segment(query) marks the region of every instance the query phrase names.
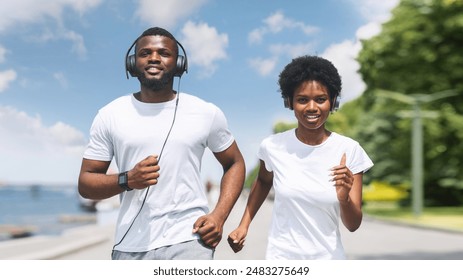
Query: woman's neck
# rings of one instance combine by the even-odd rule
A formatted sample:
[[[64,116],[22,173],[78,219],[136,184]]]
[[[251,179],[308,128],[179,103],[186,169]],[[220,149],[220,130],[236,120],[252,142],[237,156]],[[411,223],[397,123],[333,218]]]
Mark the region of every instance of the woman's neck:
[[[319,145],[326,141],[331,134],[332,133],[324,128],[321,128],[316,130],[312,130],[302,129],[298,127],[295,132],[297,139],[303,143],[312,146]]]

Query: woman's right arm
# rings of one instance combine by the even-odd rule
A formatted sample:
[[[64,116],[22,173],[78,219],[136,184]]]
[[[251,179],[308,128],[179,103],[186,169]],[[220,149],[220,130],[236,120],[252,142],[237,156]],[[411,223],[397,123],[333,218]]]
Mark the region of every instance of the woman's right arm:
[[[264,162],[261,159],[258,176],[252,188],[248,199],[246,208],[239,225],[236,229],[229,234],[228,241],[231,247],[235,253],[240,251],[244,245],[245,238],[252,220],[255,216],[267,197],[270,190],[273,184],[273,172],[266,171]]]

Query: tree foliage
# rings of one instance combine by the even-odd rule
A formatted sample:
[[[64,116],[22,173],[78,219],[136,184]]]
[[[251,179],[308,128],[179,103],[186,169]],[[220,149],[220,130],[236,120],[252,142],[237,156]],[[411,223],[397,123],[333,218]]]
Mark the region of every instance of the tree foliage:
[[[393,11],[391,20],[384,24],[380,34],[368,40],[362,42],[363,47],[357,58],[361,66],[359,71],[368,88],[362,97],[362,101],[354,101],[363,114],[354,125],[355,136],[372,156],[376,166],[371,170],[369,176],[392,183],[406,182],[410,180],[410,138],[411,119],[401,117],[400,112],[411,109],[409,105],[386,98],[378,96],[377,89],[384,89],[408,95],[429,94],[451,89],[459,95],[421,104],[422,109],[438,112],[438,117],[434,119],[423,119],[424,129],[424,146],[425,166],[424,179],[426,205],[463,205],[463,177],[462,171],[463,148],[463,21],[463,0],[403,0]]]
[[[408,94],[417,93],[430,93],[453,89],[459,92],[463,92],[463,10],[463,0],[402,0],[398,6],[392,11],[392,19],[383,25],[382,31],[378,36],[362,42],[364,46],[357,59],[361,65],[360,72],[368,88],[366,96],[372,95],[371,89],[382,89],[391,90]],[[463,101],[463,96],[459,95],[458,101]],[[459,108],[459,113],[463,113],[463,108]]]

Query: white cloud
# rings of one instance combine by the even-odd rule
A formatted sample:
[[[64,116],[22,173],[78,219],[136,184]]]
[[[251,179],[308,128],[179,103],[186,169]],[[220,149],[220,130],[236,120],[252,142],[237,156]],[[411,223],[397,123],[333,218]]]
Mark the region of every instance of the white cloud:
[[[318,28],[310,25],[306,25],[305,23],[288,18],[287,18],[282,12],[278,11],[263,20],[264,26],[259,27],[251,31],[248,36],[248,41],[252,44],[262,43],[263,37],[269,33],[276,34],[281,32],[287,29],[300,29],[304,34],[309,35],[317,32]]]
[[[159,26],[168,29],[172,29],[177,25],[179,21],[186,18],[192,14],[209,0],[190,0],[186,1],[180,0],[171,0],[167,1],[163,0],[139,0],[138,7],[136,11],[136,16],[140,17],[141,21],[150,25]]]
[[[358,39],[368,39],[380,33],[382,24],[390,19],[391,15],[391,10],[396,7],[400,0],[385,0],[381,1],[373,0],[346,0],[352,3],[353,7],[356,7],[360,15],[368,21],[368,23],[358,29],[356,34]]]
[[[271,58],[266,59],[260,58],[254,58],[249,60],[249,65],[254,69],[262,76],[266,76],[268,75],[275,69],[278,59],[277,57],[273,57]]]
[[[182,30],[182,38],[180,40],[188,51],[187,57],[190,65],[198,65],[203,69],[197,72],[201,73],[202,77],[207,77],[213,74],[217,67],[216,63],[220,60],[226,59],[227,57],[226,49],[228,45],[228,34],[221,34],[214,28],[205,23],[196,23],[188,21],[184,26]]]
[[[272,55],[277,56],[285,55],[290,57],[291,58],[307,54],[312,52],[314,45],[314,43],[310,42],[306,43],[292,44],[274,44],[270,45],[269,49],[272,54]]]
[[[356,59],[361,49],[360,39],[368,39],[380,33],[381,31],[381,24],[388,20],[391,14],[391,10],[398,4],[398,0],[386,0],[382,1],[368,0],[348,0],[356,7],[358,7],[359,12],[364,18],[368,20],[368,23],[358,28],[355,39],[334,44],[328,47],[321,56],[330,60],[337,67],[343,82],[341,105],[344,103],[356,98],[362,94],[366,87],[358,71],[360,66]]]
[[[398,0],[386,0],[382,1],[370,0],[346,0],[358,9],[359,14],[369,22],[362,26],[357,30],[355,38],[331,45],[320,55],[332,61],[338,69],[343,81],[342,102],[341,104],[356,98],[362,94],[366,87],[358,71],[360,66],[356,59],[358,54],[361,49],[360,39],[367,39],[378,34],[381,30],[381,24],[390,18],[390,13],[393,7],[397,6]],[[250,66],[263,76],[269,75],[274,69],[279,57],[288,56],[292,58],[309,53],[313,52],[314,42],[296,44],[292,43],[275,43],[270,45],[269,50],[271,54],[271,58],[254,58],[249,61]],[[274,34],[282,32],[289,29],[300,29],[307,35],[317,32],[319,28],[287,18],[282,12],[276,12],[263,21],[264,25],[252,30],[248,35],[248,41],[253,44],[262,42],[267,34]]]
[[[57,40],[62,39],[71,41],[74,44],[72,50],[81,57],[85,57],[86,51],[82,36],[73,31],[67,30],[63,23],[63,14],[65,9],[70,8],[81,15],[87,11],[99,5],[104,0],[59,0],[47,1],[25,0],[3,0],[0,12],[0,33],[5,33],[12,29],[16,29],[18,26],[30,24],[44,24],[43,28],[45,33],[39,36],[35,35],[35,39],[40,38],[40,40]],[[50,31],[46,25],[48,19],[52,19],[56,24],[55,30]]]
[[[76,53],[79,57],[84,58],[86,55],[87,51],[84,43],[84,39],[83,36],[75,32],[70,30],[67,30],[63,32],[62,36],[73,43],[72,52]]]
[[[66,124],[59,122],[49,127],[43,124],[39,116],[34,117],[10,107],[0,106],[0,149],[0,153],[4,159],[0,163],[0,169],[2,172],[0,175],[0,181],[15,181],[40,183],[43,182],[77,182],[78,175],[82,158],[82,154],[86,144],[86,141],[82,132]]]
[[[321,56],[329,60],[334,64],[342,78],[343,88],[341,94],[342,97],[341,104],[356,98],[365,90],[366,86],[357,71],[358,71],[360,67],[359,63],[355,60],[361,48],[360,43],[347,40],[339,44],[332,45],[324,51],[324,52]]]
[[[0,45],[0,63],[3,63],[5,61],[5,57],[7,52],[7,49]]]
[[[317,27],[286,17],[282,12],[278,11],[263,20],[263,25],[251,31],[248,35],[248,42],[251,44],[260,44],[268,34],[277,34],[285,31],[286,30],[296,29],[307,35],[315,34],[319,30]],[[270,58],[253,58],[248,61],[249,66],[257,71],[259,75],[264,76],[270,75],[276,67],[280,57],[285,56],[292,58],[305,54],[310,53],[313,48],[313,43],[308,42],[306,43],[277,43],[269,44],[268,50],[270,53]]]
[[[34,42],[39,42],[41,43],[50,41],[63,40],[70,41],[72,44],[71,52],[76,54],[79,58],[83,59],[86,57],[87,51],[84,41],[84,37],[76,32],[71,30],[68,30],[62,27],[58,27],[58,29],[54,30],[50,30],[49,28],[45,28],[41,33],[35,34],[28,37],[27,40]]]
[[[313,44],[309,42],[310,43],[290,44],[273,44],[269,46],[269,51],[272,55],[268,58],[262,58],[260,57],[249,59],[248,63],[251,68],[257,71],[258,74],[262,76],[268,76],[274,71],[277,66],[280,57],[285,56],[291,58],[303,55],[310,53],[313,48]]]
[[[259,57],[257,58],[253,58],[248,61],[249,66],[258,72],[258,74],[262,76],[266,76],[270,75],[277,66],[280,57],[287,57],[292,58],[307,54],[312,52],[314,43],[313,45],[312,41],[307,43],[291,44],[287,43],[283,44],[271,44],[269,47],[269,51],[271,55],[269,58],[263,58]]]
[[[49,135],[53,141],[57,145],[64,151],[69,154],[75,154],[75,152],[81,153],[86,143],[84,138],[84,134],[80,131],[69,125],[62,122],[58,122],[45,130],[48,130]]]
[[[104,0],[60,0],[65,4],[69,4],[77,12],[81,15],[82,15],[89,10],[94,8],[100,5]]]
[[[177,38],[187,50],[187,55],[189,66],[194,65],[201,67],[201,71],[196,72],[203,78],[211,76],[216,71],[217,65],[217,61],[222,60],[227,58],[226,48],[228,45],[228,34],[219,34],[215,28],[210,26],[206,23],[198,23],[188,20],[181,29],[182,38]],[[168,30],[173,29],[179,24],[179,22],[188,18],[209,1],[207,0],[188,0],[190,1],[176,0],[165,1],[163,0],[139,0],[137,9],[135,14],[144,22],[152,26],[159,26]]]
[[[265,32],[262,28],[258,28],[251,31],[248,36],[248,41],[252,44],[256,43],[260,43],[263,39],[263,37]]]
[[[59,72],[57,72],[53,74],[53,78],[56,79],[63,88],[67,88],[68,86],[68,82],[64,74],[65,73]]]
[[[77,12],[81,14],[99,5],[103,0],[57,0],[47,1],[25,0],[2,0],[2,9],[0,9],[0,33],[18,24],[43,22],[46,18],[52,18],[59,22],[62,20],[62,15],[65,8],[70,7]]]
[[[285,16],[280,12],[276,12],[264,20],[265,25],[266,27],[265,29],[273,33],[277,33],[282,31],[284,28],[291,27],[292,25],[292,20],[285,18]]]
[[[357,8],[361,16],[363,16],[367,21],[374,22],[384,22],[388,20],[391,16],[390,12],[399,2],[399,0],[384,0],[380,1],[374,0],[347,0],[352,3],[353,7]]]
[[[369,23],[364,25],[359,28],[356,33],[356,38],[360,40],[365,40],[369,39],[373,37],[381,32],[381,24],[378,22],[371,22]]]
[[[17,77],[17,73],[13,70],[9,69],[11,70],[1,71],[0,72],[0,93],[6,90],[11,82],[13,82]],[[7,49],[0,45],[0,63],[1,63],[5,62],[6,58],[5,58],[7,51],[8,53]]]
[[[8,70],[0,72],[0,92],[2,92],[6,90],[11,82],[15,80],[16,80],[17,75],[15,71],[10,69],[11,70]]]

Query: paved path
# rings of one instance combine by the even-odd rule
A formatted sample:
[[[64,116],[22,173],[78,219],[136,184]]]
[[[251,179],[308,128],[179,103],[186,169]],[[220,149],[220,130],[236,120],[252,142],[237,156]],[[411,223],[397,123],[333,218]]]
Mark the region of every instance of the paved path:
[[[388,223],[366,217],[357,232],[351,233],[346,230],[342,233],[344,245],[349,259],[366,260],[463,260],[463,232],[457,232],[434,230],[428,228],[408,226],[396,223]]]
[[[342,230],[344,245],[349,259],[356,260],[445,260],[463,260],[463,233],[425,229],[416,227],[405,226],[395,223],[386,223],[366,217],[357,232],[351,233],[346,230]],[[109,260],[113,242],[114,224],[99,226],[91,226],[72,230],[59,237],[36,237],[0,242],[0,259],[45,259],[78,260]],[[259,260],[264,259],[268,228],[273,204],[269,201],[264,204],[251,225],[245,248],[238,254],[233,253],[226,241],[226,237],[238,224],[245,205],[245,200],[243,196],[237,203],[224,228],[224,238],[216,250],[215,259],[220,260]]]
[[[459,260],[463,260],[463,232],[455,232],[435,230],[419,227],[406,226],[402,224],[385,222],[365,217],[360,228],[353,233],[341,226],[343,242],[348,258],[354,260]],[[261,208],[254,219],[249,230],[245,246],[242,251],[236,254],[231,250],[225,239],[218,247],[216,253],[216,259],[250,259],[257,260],[264,259],[267,240],[267,236],[273,205],[272,201],[267,201]],[[228,235],[239,223],[246,202],[243,196],[237,203],[225,226],[224,232]]]

